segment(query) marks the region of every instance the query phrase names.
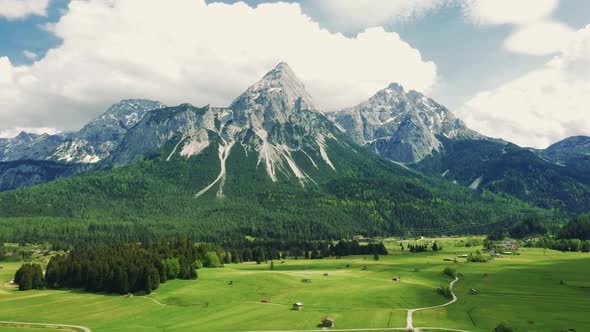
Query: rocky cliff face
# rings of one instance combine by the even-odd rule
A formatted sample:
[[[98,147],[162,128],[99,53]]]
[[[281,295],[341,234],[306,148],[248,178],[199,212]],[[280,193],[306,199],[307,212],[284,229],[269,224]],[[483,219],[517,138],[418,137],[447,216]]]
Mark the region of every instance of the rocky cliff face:
[[[104,113],[83,127],[79,132],[75,133],[58,146],[45,158],[57,161],[66,162],[96,163],[108,157],[119,145],[129,130],[134,126],[151,110],[160,109],[164,107],[161,103],[154,101],[142,99],[128,99],[113,105]]]
[[[465,124],[454,116],[448,109],[420,93],[415,91],[406,92],[401,85],[393,83],[386,88],[378,92],[368,100],[356,106],[333,114],[335,120],[355,142],[364,146],[383,157],[396,161],[407,163],[419,161],[433,152],[441,150],[441,143],[437,136],[442,136],[452,139],[475,139],[484,138],[480,134],[467,128]]]
[[[302,186],[314,181],[308,171],[321,169],[336,173],[338,166],[331,161],[329,144],[334,143],[339,144],[339,138],[342,134],[323,114],[315,109],[310,96],[287,64],[281,63],[258,82],[250,87],[227,108],[215,108],[207,106],[200,108],[185,104],[176,107],[164,108],[150,112],[135,126],[127,134],[117,150],[106,162],[116,166],[127,165],[149,151],[173,142],[173,147],[165,159],[195,157],[211,147],[215,150],[220,164],[220,174],[213,184],[222,183],[226,172],[226,162],[230,155],[240,149],[239,153],[256,156],[256,168],[261,167],[274,183],[281,177],[297,179]],[[200,191],[197,196],[205,193],[211,186]],[[305,170],[310,164],[313,169]]]
[[[0,161],[33,160],[38,159],[42,159],[49,154],[60,144],[66,139],[63,135],[53,135],[45,134],[39,135],[23,132],[13,138],[8,138],[0,139]]]

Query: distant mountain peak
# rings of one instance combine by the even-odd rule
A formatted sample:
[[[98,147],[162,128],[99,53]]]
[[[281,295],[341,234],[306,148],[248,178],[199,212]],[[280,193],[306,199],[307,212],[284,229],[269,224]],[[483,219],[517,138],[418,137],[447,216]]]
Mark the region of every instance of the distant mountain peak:
[[[256,83],[252,85],[241,95],[234,101],[230,107],[232,109],[241,110],[253,107],[253,104],[264,104],[271,99],[275,100],[279,99],[284,101],[285,106],[290,107],[296,106],[308,109],[314,109],[311,96],[306,90],[304,85],[286,62],[280,62],[277,66],[268,72]]]
[[[429,155],[434,151],[439,151],[442,145],[437,136],[444,136],[450,139],[465,138],[478,138],[483,137],[468,128],[447,109],[433,100],[414,90],[406,91],[399,83],[391,83],[385,88],[375,93],[372,97],[356,106],[335,113],[335,119],[358,144],[365,145],[371,150],[386,158],[396,161],[408,163],[418,161]]]

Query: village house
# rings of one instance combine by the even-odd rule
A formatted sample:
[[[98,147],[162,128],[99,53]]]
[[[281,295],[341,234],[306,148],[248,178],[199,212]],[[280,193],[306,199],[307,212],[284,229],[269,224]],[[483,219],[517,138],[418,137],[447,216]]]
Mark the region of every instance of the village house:
[[[293,308],[291,309],[296,310],[301,310],[303,306],[303,303],[299,302],[293,304]]]

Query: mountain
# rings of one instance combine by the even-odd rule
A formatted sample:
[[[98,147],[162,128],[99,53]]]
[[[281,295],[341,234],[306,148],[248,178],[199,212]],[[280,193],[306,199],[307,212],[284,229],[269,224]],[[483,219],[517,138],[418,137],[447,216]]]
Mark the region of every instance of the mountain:
[[[55,180],[61,178],[75,175],[85,170],[86,166],[77,164],[66,164],[49,161],[39,160],[20,160],[16,161],[0,162],[0,191],[4,191],[28,187]]]
[[[104,113],[86,125],[79,131],[73,134],[58,146],[50,153],[45,156],[45,159],[53,160],[62,162],[87,163],[96,163],[108,157],[119,145],[129,130],[134,126],[150,111],[155,109],[159,109],[165,107],[161,103],[154,101],[142,99],[127,99],[113,105]]]
[[[132,162],[149,151],[161,147],[174,138],[176,144],[166,160],[176,157],[187,158],[198,155],[208,148],[213,147],[218,153],[220,168],[219,177],[215,180],[223,182],[226,170],[225,164],[231,153],[241,153],[256,158],[256,168],[263,168],[271,181],[276,182],[281,178],[295,178],[303,186],[314,182],[311,173],[324,172],[336,172],[337,168],[330,158],[336,154],[329,151],[330,146],[339,144],[341,148],[353,150],[346,142],[346,137],[320,112],[314,106],[310,96],[287,64],[281,63],[234,100],[230,106],[225,108],[215,108],[208,106],[200,108],[188,104],[155,110],[146,115],[125,137],[120,146],[107,162],[115,166],[123,166]],[[223,189],[218,189],[221,195]]]
[[[80,131],[55,135],[44,134],[40,135],[22,132],[14,138],[8,138],[0,139],[0,161],[35,160],[49,160],[66,163],[87,163],[92,164],[108,157],[118,146],[127,132],[143,118],[148,111],[165,107],[160,102],[142,99],[127,99],[113,105],[104,113],[83,127]]]
[[[114,152],[99,163],[98,170],[25,189],[0,193],[0,232],[12,232],[14,238],[66,240],[82,237],[86,243],[108,240],[139,241],[181,235],[203,240],[242,241],[246,235],[262,238],[315,239],[348,238],[357,233],[369,236],[410,233],[415,229],[437,233],[459,230],[467,232],[481,232],[486,228],[479,223],[515,211],[539,211],[517,200],[492,194],[486,196],[437,178],[428,178],[413,170],[377,156],[358,145],[313,105],[312,99],[288,65],[281,63],[234,100],[229,107],[196,107],[188,104],[151,110],[127,132]]]
[[[0,139],[0,161],[12,161],[30,159],[28,160],[42,159],[54,150],[57,146],[63,142],[65,138],[64,135],[54,135],[44,134],[40,135],[23,132],[13,138],[4,138]]]
[[[465,124],[454,116],[448,109],[420,93],[413,90],[406,92],[400,84],[392,83],[385,89],[378,92],[368,100],[356,106],[334,113],[334,119],[358,145],[365,146],[371,151],[385,158],[404,163],[416,162],[437,151],[441,151],[442,145],[439,137],[443,137],[456,140],[465,139],[483,139],[484,137],[476,132],[467,128]]]
[[[540,154],[547,159],[558,163],[567,164],[570,160],[579,156],[590,156],[590,136],[573,136],[553,144],[546,149],[540,151]]]
[[[428,175],[436,176],[469,188],[479,191],[487,191],[509,195],[542,208],[557,209],[564,213],[575,214],[586,213],[590,211],[590,180],[588,168],[584,171],[551,162],[540,157],[537,152],[509,143],[508,144],[489,140],[461,140],[457,141],[448,139],[443,141],[443,150],[427,157],[410,166]]]

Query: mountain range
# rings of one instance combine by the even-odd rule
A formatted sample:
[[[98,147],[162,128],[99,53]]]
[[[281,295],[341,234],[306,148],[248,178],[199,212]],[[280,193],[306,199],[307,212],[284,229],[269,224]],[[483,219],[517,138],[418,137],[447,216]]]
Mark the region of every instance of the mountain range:
[[[314,104],[312,98],[287,64],[280,63],[226,107],[198,107],[188,104],[170,107],[155,101],[137,99],[123,100],[76,132],[56,135],[38,135],[23,133],[12,139],[0,139],[0,190],[14,190],[0,194],[0,218],[71,218],[115,220],[141,219],[160,220],[166,216],[178,221],[200,220],[204,223],[216,221],[230,228],[248,228],[247,234],[265,226],[264,235],[283,233],[297,225],[308,230],[321,228],[322,234],[340,235],[344,232],[389,233],[410,227],[451,225],[459,220],[470,223],[503,212],[524,209],[547,209],[566,214],[590,212],[590,173],[587,167],[590,153],[588,136],[571,138],[543,150],[522,148],[503,140],[489,138],[470,129],[442,105],[416,91],[406,91],[395,82],[359,105],[333,113],[322,113]],[[310,219],[322,220],[314,226],[305,222]]]

